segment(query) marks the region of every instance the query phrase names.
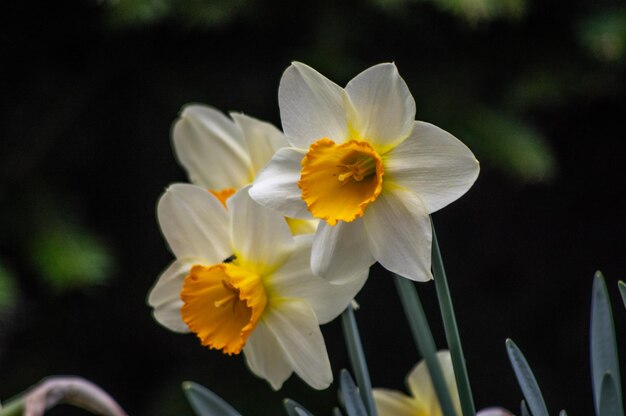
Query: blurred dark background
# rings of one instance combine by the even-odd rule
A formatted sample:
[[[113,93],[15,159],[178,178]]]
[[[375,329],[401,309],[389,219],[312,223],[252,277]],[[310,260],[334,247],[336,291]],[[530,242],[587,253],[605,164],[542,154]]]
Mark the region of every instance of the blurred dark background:
[[[603,270],[612,296],[620,347],[626,345],[626,315],[615,284],[626,277],[625,155],[626,7],[622,1],[454,0],[387,0],[286,2],[274,0],[155,0],[79,1],[61,2],[1,2],[0,11],[0,399],[6,400],[49,374],[75,374],[90,379],[111,393],[131,415],[191,414],[179,384],[191,379],[215,391],[246,415],[282,414],[281,398],[292,397],[319,415],[328,414],[336,401],[336,386],[315,393],[294,375],[278,393],[246,369],[242,357],[228,357],[201,347],[193,335],[177,335],[161,327],[152,319],[144,298],[160,272],[171,259],[155,220],[155,202],[168,184],[187,180],[172,155],[169,132],[181,106],[189,102],[207,103],[224,111],[242,111],[280,126],[276,96],[279,77],[292,60],[304,61],[341,85],[375,63],[394,60],[416,99],[419,119],[439,125],[467,143],[481,162],[481,176],[467,195],[434,216],[456,309],[477,407],[500,405],[516,411],[521,397],[503,345],[508,336],[520,346],[534,369],[551,412],[564,408],[573,416],[593,413],[587,341],[592,274]],[[358,316],[374,386],[404,389],[404,377],[418,359],[390,277],[379,266],[357,299],[361,306]],[[334,372],[349,365],[338,321],[323,327]],[[446,346],[432,282],[418,285],[439,346]],[[50,414],[85,414],[65,407]],[[620,348],[624,370],[626,353]]]

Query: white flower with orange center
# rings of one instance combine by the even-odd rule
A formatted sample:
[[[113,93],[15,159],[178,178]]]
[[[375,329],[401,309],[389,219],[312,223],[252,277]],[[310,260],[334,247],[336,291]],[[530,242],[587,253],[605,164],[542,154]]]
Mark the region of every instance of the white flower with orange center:
[[[268,380],[274,389],[279,389],[293,371],[315,389],[327,388],[333,379],[324,342],[319,326],[333,319],[347,307],[367,278],[366,272],[355,270],[350,277],[354,280],[345,285],[332,285],[324,279],[314,276],[310,269],[310,257],[313,235],[292,236],[288,226],[281,215],[257,204],[250,198],[246,186],[228,200],[226,208],[204,188],[187,184],[179,184],[169,187],[158,203],[158,216],[160,227],[176,259],[161,275],[149,295],[148,300],[157,321],[175,332],[195,332],[203,345],[230,355],[243,351],[248,365],[252,372]]]
[[[306,65],[294,62],[284,73],[279,86],[279,102],[283,128],[291,147],[280,149],[267,166],[256,178],[250,194],[255,200],[290,217],[321,219],[313,246],[312,269],[319,276],[341,276],[350,270],[367,268],[377,261],[391,271],[414,280],[423,281],[431,279],[430,262],[432,232],[429,215],[463,195],[477,179],[479,165],[471,151],[455,137],[434,125],[415,120],[415,102],[394,64],[381,64],[370,68],[355,77],[343,89]]]
[[[271,159],[278,149],[288,146],[288,141],[281,131],[271,124],[240,113],[231,112],[229,118],[219,111],[211,107],[198,104],[184,106],[172,129],[172,140],[175,154],[179,162],[187,172],[190,182],[206,188],[223,203],[238,190],[252,182],[257,174]],[[294,235],[314,232],[317,225],[317,221],[308,221],[287,219]]]

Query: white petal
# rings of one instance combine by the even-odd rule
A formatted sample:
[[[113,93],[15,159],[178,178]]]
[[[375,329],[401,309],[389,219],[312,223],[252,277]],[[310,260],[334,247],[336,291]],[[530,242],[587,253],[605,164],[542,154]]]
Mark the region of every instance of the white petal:
[[[378,416],[413,416],[418,415],[420,410],[411,398],[398,391],[379,388],[372,389]]]
[[[395,65],[391,62],[374,66],[364,71],[351,80],[346,87],[346,91],[350,99],[353,111],[348,111],[348,123],[352,131],[358,132],[359,136],[375,146],[385,147],[399,142],[409,136],[412,130],[416,111],[415,102],[405,82],[400,76]]]
[[[333,283],[340,283],[349,281],[355,273],[360,273],[368,270],[371,265],[376,261],[370,250],[364,225],[361,218],[348,223],[340,221],[335,226],[331,226],[322,220],[315,235],[312,252],[311,266],[314,273],[327,279]]]
[[[300,178],[301,165],[301,161],[306,152],[304,151],[292,148],[284,148],[279,150],[269,163],[257,176],[250,191],[250,196],[259,203],[270,208],[278,211],[282,214],[289,217],[294,218],[313,219],[301,197],[301,191],[297,184]]]
[[[271,276],[271,286],[279,297],[290,298],[301,298],[306,300],[314,310],[320,324],[330,322],[349,306],[352,300],[367,280],[368,271],[351,270],[352,276],[343,276],[348,282],[344,284],[332,284],[326,280],[313,274],[310,267],[310,260],[313,235],[301,235],[296,238],[296,248],[291,256],[284,265]]]
[[[283,384],[293,371],[290,364],[287,360],[284,352],[273,333],[267,327],[262,319],[256,327],[248,339],[243,350],[247,365],[254,374],[267,380],[274,390],[279,390]]]
[[[231,113],[230,115],[242,131],[254,172],[257,173],[270,161],[278,149],[290,145],[283,133],[271,124],[239,113]]]
[[[227,200],[231,221],[230,225],[231,239],[235,254],[243,264],[249,264],[254,267],[258,273],[263,274],[283,263],[294,249],[295,243],[290,230],[283,216],[277,212],[260,205],[249,197],[249,186],[243,188]]]
[[[189,257],[203,258],[209,264],[220,263],[232,254],[228,229],[229,223],[228,213],[221,203],[206,190],[197,186],[188,184],[176,184],[169,187],[159,201],[157,209],[157,214],[161,230],[176,258]]]
[[[386,180],[393,181],[416,192],[424,203],[429,213],[439,210],[460,197],[470,188],[477,178],[479,171],[479,164],[472,153],[464,144],[449,133],[431,124],[423,122],[416,122],[412,135],[387,154],[383,156]]]
[[[189,105],[184,108],[179,118],[173,126],[172,135],[173,144],[176,156],[188,173],[191,182],[209,189],[217,190],[225,188],[233,188],[237,189],[252,181],[251,163],[247,153],[241,130],[230,119],[220,112],[210,107],[199,105]]]
[[[376,260],[385,268],[395,273],[415,281],[426,281],[432,279],[431,268],[431,253],[432,231],[430,220],[425,207],[416,194],[406,189],[396,188],[392,189],[384,189],[375,202],[368,207],[364,217],[364,221],[372,252]]]
[[[424,408],[430,410],[430,414],[441,413],[440,406],[429,373],[426,363],[423,359],[417,365],[407,376],[406,383],[413,396],[418,403],[422,404]],[[450,354],[447,350],[437,351],[437,359],[440,365],[446,384],[451,396],[453,404],[457,414],[461,414],[460,402]]]
[[[313,142],[326,137],[338,143],[342,142],[349,136],[344,108],[345,93],[343,89],[310,67],[301,63],[295,62],[284,72],[279,87],[279,104],[283,131],[294,146],[307,149]]]
[[[327,388],[332,381],[333,377],[323,337],[314,311],[305,301],[289,299],[272,299],[271,307],[266,311],[263,318],[269,329],[275,336],[279,344],[286,354],[287,358],[296,374],[312,387],[319,390]]]
[[[193,265],[198,263],[194,259],[188,258],[173,261],[160,276],[150,292],[148,298],[148,303],[153,309],[153,316],[160,324],[173,331],[183,333],[189,332],[187,325],[183,322],[181,314],[182,301],[180,297],[180,293],[185,279]]]

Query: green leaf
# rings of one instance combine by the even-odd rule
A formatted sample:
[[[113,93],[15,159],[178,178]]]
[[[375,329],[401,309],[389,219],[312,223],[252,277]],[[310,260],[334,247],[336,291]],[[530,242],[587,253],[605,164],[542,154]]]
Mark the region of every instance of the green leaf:
[[[376,416],[376,410],[372,394],[372,388],[367,365],[353,309],[351,305],[348,306],[341,316],[342,326],[351,365],[355,374],[359,387],[359,391],[363,402],[370,415]]]
[[[437,358],[437,350],[420,298],[413,282],[401,276],[394,274],[394,282],[413,336],[417,349],[423,356],[435,391],[444,415],[457,415],[441,367]]]
[[[507,353],[520,387],[533,416],[548,416],[546,405],[536,379],[523,354],[511,339],[506,339],[506,345]]]
[[[622,282],[624,281],[620,281],[618,282],[618,286],[620,293],[621,297],[625,307],[626,307],[626,283]]]
[[[619,375],[619,366],[615,334],[610,302],[606,285],[603,277],[601,273],[597,272],[594,278],[592,293],[590,346],[591,354],[592,380],[596,412],[600,412],[600,401],[604,380],[608,373],[615,383],[614,390],[616,395],[617,407],[622,410],[621,385]]]
[[[468,374],[454,310],[441,253],[433,224],[432,227],[432,269],[447,342],[449,347],[452,362],[456,381],[462,413],[464,415],[475,415],[476,413]]]
[[[526,403],[524,400],[522,400],[520,406],[520,410],[521,416],[530,416],[530,412]]]
[[[561,410],[559,413],[559,416],[568,416],[566,411],[565,410]]]
[[[308,410],[298,403],[288,398],[283,400],[283,404],[288,415],[289,416],[314,416]]]
[[[615,380],[610,371],[607,371],[602,378],[600,396],[598,406],[598,416],[618,416],[623,415],[623,413],[619,399],[620,399],[618,391],[617,392]]]
[[[348,371],[343,368],[340,372],[340,384],[341,394],[346,412],[348,416],[368,416],[365,406],[362,400],[358,389]]]
[[[334,407],[333,410],[333,416],[343,416],[343,415],[340,409],[336,407]]]
[[[240,416],[242,415],[238,412],[226,402],[213,392],[194,382],[187,381],[182,384],[183,390],[190,404],[196,415],[201,416]]]

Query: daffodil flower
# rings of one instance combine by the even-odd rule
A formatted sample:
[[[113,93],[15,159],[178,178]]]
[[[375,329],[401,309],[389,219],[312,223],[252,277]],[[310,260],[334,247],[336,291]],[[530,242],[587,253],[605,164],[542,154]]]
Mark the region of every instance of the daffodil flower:
[[[421,360],[406,377],[406,384],[411,394],[410,396],[398,391],[379,388],[372,389],[377,410],[379,416],[442,416],[442,411],[431,380],[425,361]],[[456,415],[462,415],[456,381],[449,351],[444,350],[437,353],[437,358],[441,367],[446,384],[451,396]],[[477,412],[477,416],[513,416],[507,411],[500,408],[488,408]]]
[[[279,389],[292,372],[296,372],[303,380],[316,389],[326,388],[332,381],[330,365],[319,325],[331,321],[347,307],[366,279],[366,273],[355,270],[352,274],[354,281],[344,285],[333,285],[311,273],[310,258],[313,235],[293,236],[282,216],[256,203],[250,198],[246,186],[228,200],[226,208],[204,188],[189,184],[178,184],[170,187],[160,199],[157,211],[160,227],[176,259],[162,274],[149,294],[148,301],[158,322],[177,333],[194,332],[204,346],[220,350],[229,355],[243,352],[249,367],[253,373],[268,380],[274,389]]]
[[[256,178],[250,194],[255,200],[290,217],[321,219],[313,245],[312,266],[314,273],[324,277],[345,275],[350,270],[367,268],[377,261],[391,271],[414,280],[423,281],[431,279],[430,262],[432,232],[429,215],[460,197],[471,187],[479,172],[479,164],[470,150],[452,135],[431,124],[415,120],[415,102],[394,64],[380,64],[366,70],[350,81],[345,90],[304,64],[294,62],[283,74],[279,88],[279,102],[283,130],[292,147],[280,149],[267,166]]]
[[[206,188],[223,203],[238,190],[252,182],[257,174],[269,161],[280,148],[288,146],[288,141],[281,131],[271,124],[240,113],[230,112],[230,118],[212,107],[196,104],[184,106],[172,129],[172,141],[175,154],[179,162],[187,172],[190,182]],[[292,219],[287,219],[293,234],[302,234],[314,232],[317,226],[317,221],[307,221]]]

